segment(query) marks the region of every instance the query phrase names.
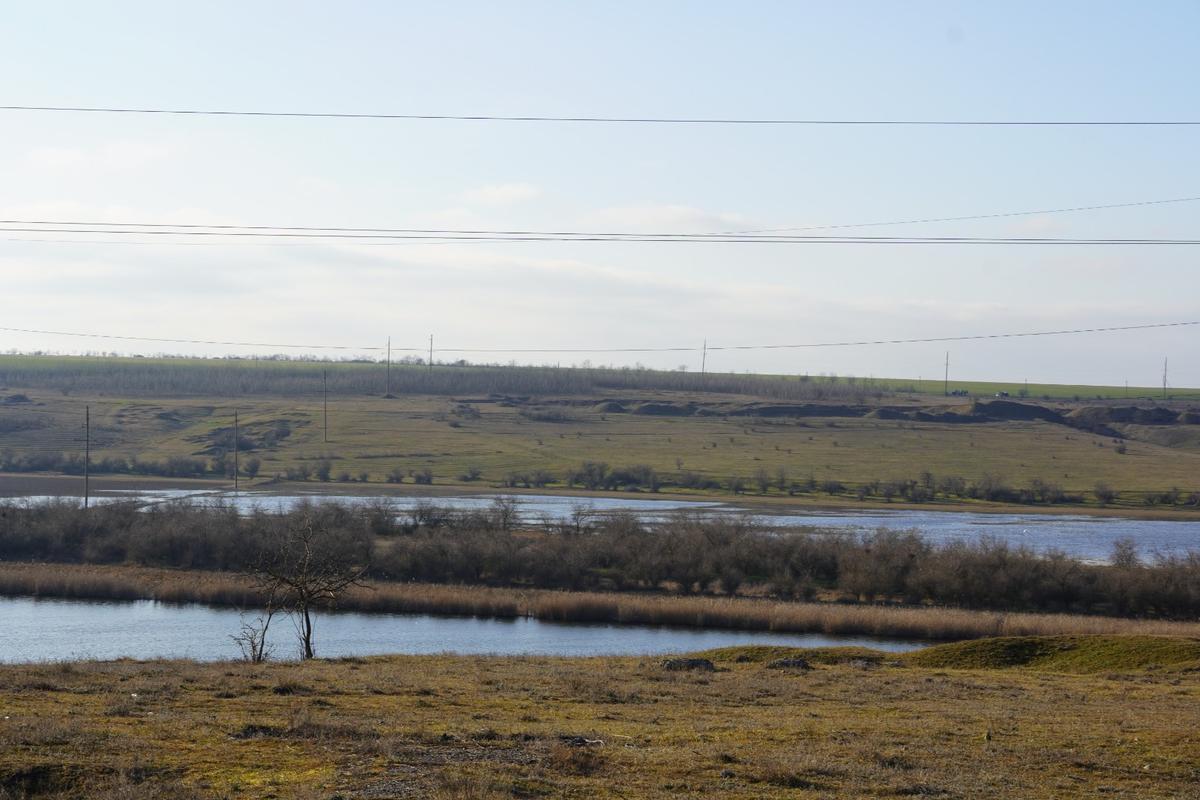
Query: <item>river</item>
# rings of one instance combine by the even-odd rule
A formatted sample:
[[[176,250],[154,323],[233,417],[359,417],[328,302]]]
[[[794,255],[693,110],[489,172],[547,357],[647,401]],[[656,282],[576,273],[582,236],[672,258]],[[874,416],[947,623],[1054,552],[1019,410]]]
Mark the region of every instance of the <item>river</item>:
[[[1200,552],[1200,515],[1193,521],[1028,513],[982,513],[909,509],[856,511],[807,510],[800,512],[765,513],[718,501],[568,496],[527,494],[506,496],[518,501],[521,518],[532,521],[562,521],[580,513],[591,516],[627,511],[646,521],[660,521],[681,510],[707,515],[743,514],[765,524],[788,527],[813,527],[831,531],[864,532],[882,529],[901,531],[915,530],[928,540],[936,543],[992,537],[1016,546],[1027,546],[1038,552],[1057,550],[1090,562],[1107,562],[1117,539],[1130,539],[1144,558]],[[108,492],[96,501],[109,502],[121,499],[152,503],[184,499],[196,502],[218,502],[231,504],[244,511],[257,507],[272,510],[291,508],[302,502],[333,501],[355,505],[380,501],[380,496],[320,493],[274,494],[263,492],[213,492],[178,490]],[[484,509],[504,494],[432,497],[395,496],[387,498],[398,514],[410,511],[423,503],[461,510]],[[25,498],[29,502],[63,498],[42,496]]]
[[[315,622],[315,639],[318,656],[327,657],[436,653],[564,656],[655,655],[751,644],[805,647],[860,646],[895,652],[917,649],[927,643],[907,640],[862,637],[616,625],[588,625],[545,622],[527,618],[506,620],[390,614],[320,613]],[[86,659],[148,658],[176,658],[218,660],[237,658],[240,652],[231,637],[238,632],[242,618],[238,611],[193,604],[181,605],[150,601],[106,602],[0,597],[0,618],[5,632],[0,640],[0,662],[37,662]],[[290,617],[280,616],[273,621],[269,638],[276,658],[290,659],[299,656],[295,633]]]

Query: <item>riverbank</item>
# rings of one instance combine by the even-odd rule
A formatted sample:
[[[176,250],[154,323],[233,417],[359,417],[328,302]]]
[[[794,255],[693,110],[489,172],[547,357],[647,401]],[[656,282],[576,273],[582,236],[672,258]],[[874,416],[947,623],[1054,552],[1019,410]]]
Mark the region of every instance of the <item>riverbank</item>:
[[[1064,516],[1200,522],[1200,508],[1151,506],[1132,502],[1117,502],[1109,505],[1083,504],[1040,505],[941,498],[920,503],[870,497],[860,500],[848,494],[839,496],[817,493],[792,496],[747,494],[731,495],[728,491],[664,490],[658,492],[594,491],[580,489],[506,487],[476,483],[453,483],[425,485],[349,482],[283,481],[260,479],[242,479],[239,489],[266,497],[304,495],[335,501],[340,497],[448,498],[494,496],[576,498],[582,501],[598,499],[639,503],[655,501],[709,503],[762,515],[783,515],[803,513],[869,513],[897,511]],[[221,496],[233,492],[232,481],[222,479],[111,475],[96,475],[88,479],[92,496],[119,495],[140,492],[181,492]],[[34,473],[0,473],[0,498],[41,497],[82,498],[83,476]]]
[[[338,797],[410,798],[615,797],[839,798],[928,796],[955,797],[1090,798],[1106,794],[1144,799],[1189,797],[1195,786],[1195,731],[1200,724],[1200,678],[1195,641],[1086,639],[996,640],[934,648],[910,657],[841,649],[807,651],[738,649],[699,654],[715,663],[716,671],[669,671],[659,659],[611,658],[572,659],[423,656],[264,664],[129,661],[0,667],[0,791],[20,797],[118,796],[128,800],[274,797],[286,800]],[[812,669],[769,667],[781,657],[804,658]]]
[[[374,582],[351,591],[339,603],[340,610],[373,613],[424,614],[508,619],[522,617],[555,622],[655,625],[741,630],[873,636],[906,639],[953,640],[1016,635],[1085,634],[1130,634],[1200,636],[1200,623],[1062,614],[1002,613],[931,607],[912,607],[648,594],[519,590],[475,586]],[[170,603],[196,603],[250,609],[262,602],[251,583],[241,575],[217,572],[155,569],[131,566],[104,566],[0,562],[0,595],[93,600],[152,600]]]

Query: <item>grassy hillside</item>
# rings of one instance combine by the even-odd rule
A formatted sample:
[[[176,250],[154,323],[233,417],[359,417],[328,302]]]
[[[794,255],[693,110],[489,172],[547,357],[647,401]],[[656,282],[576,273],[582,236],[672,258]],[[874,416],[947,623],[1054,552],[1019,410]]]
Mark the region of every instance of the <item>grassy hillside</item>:
[[[668,671],[659,659],[603,658],[394,657],[254,665],[236,663],[122,662],[0,667],[0,791],[24,797],[229,798],[431,797],[435,798],[610,797],[848,798],[871,797],[1176,798],[1191,796],[1197,783],[1196,731],[1200,723],[1200,675],[1154,657],[1110,660],[1095,674],[1063,674],[1058,670],[993,668],[971,659],[965,673],[941,664],[963,660],[951,645],[900,658],[870,651],[801,651],[812,669],[770,668],[768,660],[735,650],[704,654],[718,663],[716,672]],[[1171,654],[1180,643],[1073,639],[1074,652],[1105,653],[1113,648]]]
[[[234,411],[238,412],[242,463],[259,462],[259,477],[314,477],[327,460],[330,478],[381,483],[428,470],[436,484],[499,486],[505,484],[563,486],[569,472],[589,460],[615,467],[648,466],[662,485],[727,495],[736,477],[753,493],[781,496],[789,490],[812,499],[827,482],[841,482],[847,493],[877,483],[956,478],[975,483],[987,475],[1020,489],[1036,481],[1093,502],[1097,482],[1125,495],[1117,503],[1141,505],[1145,494],[1180,488],[1179,504],[1200,487],[1200,416],[1185,403],[1166,407],[1192,424],[1145,424],[1144,420],[1081,427],[1071,415],[1087,403],[1030,401],[1039,413],[971,418],[972,400],[891,393],[885,382],[866,383],[767,376],[710,376],[630,371],[546,370],[396,367],[393,398],[366,391],[380,365],[127,360],[4,359],[0,363],[0,448],[26,459],[62,452],[81,457],[84,408],[91,407],[93,472],[104,472],[103,459],[196,459],[204,471],[232,450]],[[320,374],[329,369],[328,430]],[[507,381],[526,394],[489,391]],[[888,491],[873,485],[867,499],[884,499]]]
[[[1186,492],[1199,488],[1200,442],[1126,441],[1123,453],[1115,439],[1036,420],[971,425],[862,418],[759,419],[730,417],[673,417],[605,412],[594,405],[526,408],[501,400],[470,404],[467,417],[453,399],[415,396],[394,399],[334,397],[330,400],[328,442],[321,404],[254,398],[237,404],[243,442],[242,459],[260,459],[260,476],[268,478],[307,465],[311,474],[323,458],[331,461],[331,475],[383,483],[395,469],[411,484],[411,472],[430,469],[437,484],[500,485],[511,477],[543,470],[560,486],[567,472],[587,460],[615,466],[646,464],[672,483],[686,472],[723,485],[717,492],[727,495],[730,477],[744,477],[749,491],[759,493],[754,477],[763,472],[771,479],[770,495],[780,496],[780,469],[786,484],[835,480],[853,486],[874,481],[915,480],[924,472],[974,481],[989,473],[1021,487],[1037,478],[1088,496],[1099,481],[1121,492],[1141,493],[1179,487]],[[157,460],[174,456],[210,460],[232,441],[233,407],[220,399],[134,401],[29,393],[29,407],[0,409],[0,421],[11,425],[0,446],[16,453],[82,452],[83,406],[91,406],[93,462],[109,457]],[[462,480],[477,470],[477,480]]]

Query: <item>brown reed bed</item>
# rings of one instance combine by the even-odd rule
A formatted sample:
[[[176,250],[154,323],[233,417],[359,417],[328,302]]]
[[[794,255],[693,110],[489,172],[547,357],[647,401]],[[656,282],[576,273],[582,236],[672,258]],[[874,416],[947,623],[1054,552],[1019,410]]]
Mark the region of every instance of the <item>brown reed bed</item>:
[[[495,618],[530,617],[545,621],[691,627],[800,633],[819,633],[944,640],[1023,635],[1091,634],[1200,635],[1200,622],[1151,620],[1083,615],[1036,613],[1002,613],[949,608],[813,602],[792,602],[758,599],[509,589],[474,586],[375,582],[350,592],[339,602],[338,610],[371,613],[406,613]],[[99,566],[0,562],[0,595],[101,600],[151,600],[251,608],[262,602],[250,579],[234,573],[168,570],[129,566]]]

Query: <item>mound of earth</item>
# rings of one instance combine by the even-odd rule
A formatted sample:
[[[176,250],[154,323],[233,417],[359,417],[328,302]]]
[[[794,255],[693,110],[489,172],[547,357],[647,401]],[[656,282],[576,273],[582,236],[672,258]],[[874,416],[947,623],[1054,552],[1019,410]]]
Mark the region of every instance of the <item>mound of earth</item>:
[[[921,410],[913,413],[912,417],[915,421],[928,422],[955,423],[968,423],[990,421],[994,421],[990,418],[974,416],[969,414],[959,413],[951,411],[929,411]]]
[[[882,407],[876,409],[865,415],[870,419],[893,420],[899,420],[914,419],[913,415],[908,412],[893,408]]]
[[[777,417],[861,417],[867,414],[866,408],[832,404],[790,404],[768,403],[750,403],[730,409],[727,413],[731,416]]]
[[[1119,407],[1089,406],[1074,410],[1067,415],[1068,419],[1078,426],[1092,428],[1115,423],[1149,425],[1200,424],[1200,412],[1189,410],[1181,413],[1164,407],[1141,408],[1137,407]]]
[[[696,411],[696,405],[692,403],[643,402],[633,406],[630,410],[633,414],[663,416],[692,416]]]
[[[1037,420],[1055,423],[1063,423],[1063,416],[1060,412],[1040,405],[1002,400],[994,400],[990,401],[976,400],[972,406],[971,412],[972,416],[981,417],[991,420],[1010,421],[1033,421]]]
[[[293,430],[291,421],[283,419],[253,422],[240,426],[238,431],[237,444],[238,450],[245,452],[276,447],[280,441],[290,436]],[[221,456],[234,450],[234,430],[232,426],[214,428],[205,434],[188,437],[188,441],[204,446],[193,455]]]

